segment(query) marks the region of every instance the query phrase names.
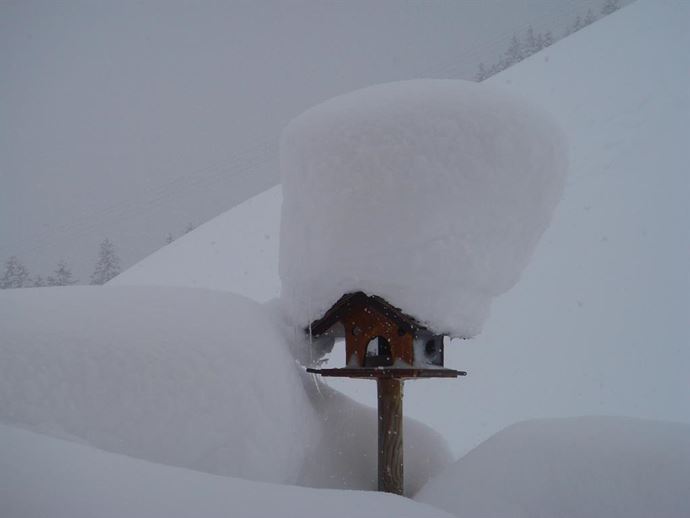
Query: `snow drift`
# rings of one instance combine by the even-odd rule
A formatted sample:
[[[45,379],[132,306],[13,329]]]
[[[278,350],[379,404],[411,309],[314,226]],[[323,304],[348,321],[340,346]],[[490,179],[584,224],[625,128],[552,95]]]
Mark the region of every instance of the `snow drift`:
[[[359,404],[348,397],[320,382],[314,377],[309,392],[322,424],[322,432],[310,455],[306,458],[299,484],[319,488],[367,489],[376,490],[378,486],[378,452],[378,417],[376,409]],[[404,495],[413,496],[428,480],[452,462],[452,453],[441,435],[424,424],[409,418],[404,418],[404,456],[405,462]],[[376,385],[360,381],[372,392],[376,393]]]
[[[218,474],[271,482],[303,484],[352,489],[376,488],[376,413],[323,386],[298,367],[269,309],[237,295],[200,289],[110,286],[0,290],[0,321],[3,335],[0,344],[0,421],[139,458]],[[406,453],[410,475],[405,485],[410,495],[449,462],[450,453],[444,439],[424,425],[405,419]]]
[[[0,421],[55,435],[69,437],[111,451],[159,462],[220,474],[273,482],[296,482],[309,444],[318,437],[317,419],[288,350],[261,306],[238,295],[203,290],[164,288],[71,287],[3,291],[0,295],[0,318],[3,322],[3,338],[0,347]]]
[[[678,518],[690,516],[690,425],[686,424],[607,417],[588,417],[529,421],[516,424],[489,439],[428,483],[416,497],[418,501],[432,504],[463,518],[524,518],[588,518],[595,517],[618,518]]]
[[[314,107],[292,121],[284,131],[280,150],[283,196],[280,259],[281,294],[290,315],[300,327],[321,316],[343,293],[360,290],[383,297],[434,328],[457,336],[471,337],[480,331],[492,298],[515,285],[561,194],[566,166],[565,147],[558,127],[538,108],[485,85],[453,80],[419,80],[373,86],[336,98]]]
[[[445,512],[403,498],[381,493],[327,490],[319,490],[255,482],[236,478],[222,477],[161,465],[106,452],[6,426],[0,426],[0,515],[4,518],[56,517],[83,518],[187,518],[192,517],[215,518],[262,518],[271,517],[300,518],[321,518],[326,508],[330,518],[363,517],[372,518],[390,515],[408,518],[449,518]]]

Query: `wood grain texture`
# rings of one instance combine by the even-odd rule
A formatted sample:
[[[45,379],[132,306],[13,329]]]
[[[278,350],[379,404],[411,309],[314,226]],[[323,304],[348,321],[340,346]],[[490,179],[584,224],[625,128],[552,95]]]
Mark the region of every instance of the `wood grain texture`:
[[[378,490],[402,495],[404,475],[403,464],[403,430],[402,426],[403,408],[402,404],[403,392],[403,380],[392,378],[378,378],[377,382],[378,398]]]

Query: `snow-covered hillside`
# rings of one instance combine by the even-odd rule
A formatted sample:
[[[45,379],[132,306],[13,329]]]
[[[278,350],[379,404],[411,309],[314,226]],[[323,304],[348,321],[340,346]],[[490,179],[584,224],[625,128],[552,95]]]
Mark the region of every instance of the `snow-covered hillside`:
[[[448,382],[409,382],[406,392],[406,413],[419,417],[447,436],[456,453],[461,453],[512,422],[530,417],[584,414],[617,414],[690,422],[690,411],[682,395],[689,391],[686,372],[690,359],[687,317],[690,312],[690,279],[687,268],[688,261],[690,184],[684,171],[688,161],[687,134],[690,84],[687,63],[689,7],[685,2],[641,0],[491,79],[505,88],[525,96],[549,110],[565,130],[571,150],[571,175],[558,211],[523,278],[511,292],[498,299],[482,335],[471,341],[452,344],[447,351],[447,365],[470,370],[470,376],[459,384]],[[261,220],[259,204],[251,206],[259,222],[257,233],[269,236],[270,248],[247,250],[250,242],[237,239],[235,212],[230,211],[205,226],[214,232],[197,239],[194,232],[177,242],[180,259],[162,250],[113,282],[192,285],[210,257],[223,252],[218,270],[205,269],[205,286],[239,291],[258,300],[266,300],[263,279],[271,279],[274,297],[279,294],[277,282],[279,220]],[[245,259],[239,264],[257,288],[246,290],[251,284],[227,282],[234,249],[243,259],[255,253],[261,258],[248,267]],[[340,382],[335,385],[371,405],[375,404],[373,387],[361,382]],[[281,199],[275,191],[256,199],[268,214],[278,214]],[[453,400],[452,413],[428,401]],[[245,219],[241,223],[249,228],[253,221]]]
[[[278,230],[282,198],[280,186],[276,186],[247,200],[230,210],[162,248],[110,281],[108,285],[140,285],[194,287],[230,291],[246,296],[260,302],[265,302],[277,296],[280,290],[280,281],[277,268],[279,235]]]

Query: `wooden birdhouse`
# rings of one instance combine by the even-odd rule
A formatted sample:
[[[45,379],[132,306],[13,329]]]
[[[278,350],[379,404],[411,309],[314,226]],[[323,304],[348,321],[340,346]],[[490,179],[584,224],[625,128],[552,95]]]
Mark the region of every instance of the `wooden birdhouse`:
[[[341,333],[345,336],[346,367],[336,369],[309,369],[309,371],[328,376],[363,377],[376,377],[394,374],[400,377],[455,377],[463,374],[458,371],[444,368],[444,336],[432,331],[412,317],[379,296],[366,294],[360,291],[344,295],[319,319],[313,322],[306,331],[313,337]]]
[[[402,400],[404,380],[418,378],[453,378],[466,375],[463,371],[452,370],[444,367],[444,335],[433,332],[409,315],[380,297],[358,292],[343,295],[320,319],[313,322],[306,330],[313,338],[344,333],[346,352],[346,366],[341,368],[314,369],[308,368],[308,372],[325,376],[376,379],[378,398],[378,486],[380,491],[403,494]]]

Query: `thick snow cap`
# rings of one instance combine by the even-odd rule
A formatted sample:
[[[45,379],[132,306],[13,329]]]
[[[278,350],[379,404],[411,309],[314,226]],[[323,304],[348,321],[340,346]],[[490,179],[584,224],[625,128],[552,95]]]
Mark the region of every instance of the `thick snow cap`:
[[[479,333],[493,297],[511,288],[518,280],[561,195],[567,163],[564,141],[556,124],[539,109],[487,85],[457,80],[415,80],[374,86],[329,100],[296,117],[284,130],[281,145],[281,166],[284,197],[282,212],[280,267],[283,303],[296,325],[306,325],[320,317],[342,294],[358,290],[381,296],[437,331],[467,338]]]

